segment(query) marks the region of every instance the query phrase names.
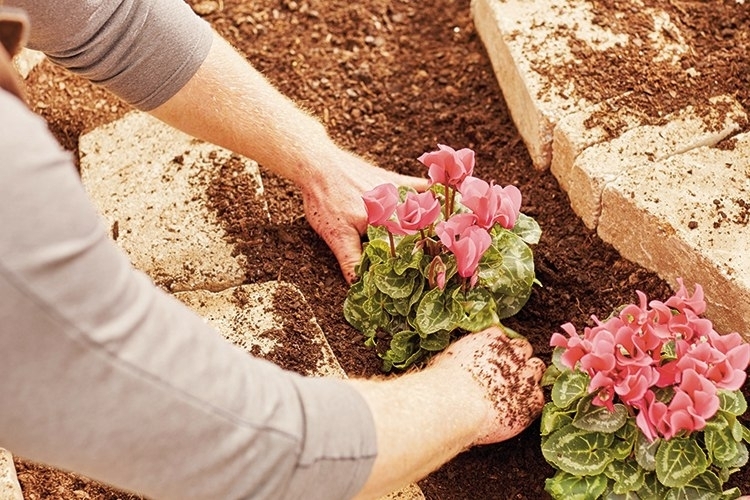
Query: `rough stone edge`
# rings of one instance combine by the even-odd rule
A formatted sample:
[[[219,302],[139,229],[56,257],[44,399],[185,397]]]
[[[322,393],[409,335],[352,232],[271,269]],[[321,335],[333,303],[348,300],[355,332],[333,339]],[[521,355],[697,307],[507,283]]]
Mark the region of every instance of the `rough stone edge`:
[[[7,450],[0,448],[0,497],[3,500],[23,500],[22,490],[18,480],[12,454]]]
[[[470,6],[476,30],[484,45],[493,67],[497,81],[503,93],[510,114],[526,146],[535,167],[540,170],[546,170],[551,163],[552,153],[551,147],[555,118],[536,106],[535,101],[530,94],[528,88],[511,52],[501,28],[502,22],[500,12],[492,6],[493,0],[471,0]]]
[[[23,78],[26,79],[33,69],[44,60],[46,56],[41,52],[25,48],[13,58],[13,62],[16,69]]]
[[[597,228],[602,208],[602,193],[608,184],[617,180],[619,176],[626,175],[628,171],[650,162],[660,161],[672,156],[703,146],[714,145],[739,129],[740,123],[748,118],[741,106],[730,96],[718,96],[715,100],[730,100],[734,105],[734,113],[728,113],[721,129],[713,132],[702,118],[693,113],[693,107],[688,107],[673,114],[667,124],[662,126],[644,126],[632,128],[613,140],[592,145],[577,156],[566,175],[559,172],[558,182],[566,184],[571,207],[589,229]],[[619,161],[620,165],[617,171],[598,170],[595,165],[607,162],[609,150],[618,148],[631,150],[629,157],[619,153],[615,155]],[[656,141],[671,145],[654,155],[650,154]],[[700,127],[691,134],[685,134],[684,129],[692,126]]]
[[[684,228],[679,228],[636,203],[621,187],[616,181],[605,188],[602,194],[602,213],[596,230],[600,238],[611,245],[625,258],[653,271],[668,282],[673,289],[680,288],[676,278],[682,278],[690,290],[695,283],[703,287],[707,304],[706,316],[710,318],[720,333],[738,332],[750,343],[750,290],[721,270],[721,263],[708,257],[683,237]],[[643,167],[651,171],[657,168],[670,169],[669,161]],[[697,149],[688,154],[700,154]]]

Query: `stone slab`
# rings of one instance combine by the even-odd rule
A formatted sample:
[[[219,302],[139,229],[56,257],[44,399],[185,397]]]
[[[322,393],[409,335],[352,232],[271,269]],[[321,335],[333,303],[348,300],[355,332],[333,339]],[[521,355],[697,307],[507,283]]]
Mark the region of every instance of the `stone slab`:
[[[228,289],[218,293],[203,290],[175,293],[176,297],[211,323],[225,338],[254,355],[271,360],[282,366],[310,376],[329,376],[345,378],[346,374],[337,359],[304,298],[297,288],[288,283],[275,281],[259,284],[242,286]],[[308,340],[310,351],[315,353],[315,363],[304,366],[296,365],[287,359],[280,359],[273,354],[285,343],[284,337],[289,331]],[[382,498],[381,500],[423,500],[425,496],[417,484],[411,484]]]
[[[600,237],[615,247],[622,256],[656,272],[674,288],[678,277],[682,277],[690,290],[697,283],[702,285],[708,305],[707,315],[721,332],[738,331],[750,341],[750,223],[750,132],[725,141],[729,144],[721,148],[701,147],[663,160],[635,168],[606,186],[602,194],[602,211],[598,227]]]
[[[596,104],[587,99],[576,87],[573,79],[553,78],[561,71],[554,69],[566,65],[574,65],[578,62],[571,47],[573,43],[584,43],[593,51],[604,51],[617,45],[624,45],[630,42],[627,34],[614,32],[595,23],[591,3],[585,0],[472,0],[471,7],[474,24],[485,46],[512,117],[529,151],[532,161],[537,168],[546,169],[551,164],[553,132],[556,124],[562,117]],[[688,50],[679,32],[663,11],[650,11],[654,23],[654,30],[650,40],[665,61],[675,60]],[[669,37],[662,33],[669,29]]]
[[[568,149],[555,150],[556,159],[552,165],[551,170],[563,189],[567,191],[572,208],[589,229],[596,227],[601,209],[601,194],[607,184],[637,167],[659,161],[673,155],[706,145],[712,145],[740,129],[747,116],[741,105],[733,97],[719,96],[707,103],[704,109],[687,107],[665,118],[665,124],[634,126],[617,137],[584,148],[585,144],[596,137],[596,130],[585,133],[571,131],[565,139],[557,139],[556,146],[567,145]],[[580,112],[570,119],[578,122],[581,118]],[[558,135],[573,128],[566,125],[566,129],[561,129]],[[638,118],[633,115],[629,117],[634,124]],[[571,164],[564,162],[575,156]],[[574,151],[584,149],[576,156]]]
[[[23,494],[17,476],[12,456],[10,452],[4,449],[0,448],[0,499],[5,500],[23,500]]]
[[[42,52],[24,48],[13,58],[13,62],[16,69],[23,78],[26,79],[33,69],[44,60],[45,56]]]
[[[214,326],[226,339],[248,351],[252,355],[268,359],[287,369],[294,369],[304,375],[346,377],[345,373],[333,352],[304,297],[298,289],[289,283],[273,281],[259,284],[237,286],[218,292],[203,290],[181,292],[174,295]],[[296,360],[282,359],[277,351],[282,347],[290,331],[297,339],[303,338],[308,342],[310,352],[314,354],[312,362],[301,365],[292,363]]]
[[[215,146],[196,140],[144,113],[131,112],[118,121],[98,128],[82,136],[79,141],[81,175],[83,184],[102,215],[116,242],[126,251],[135,267],[145,272],[159,285],[171,291],[181,291],[199,289],[220,290],[241,284],[245,276],[244,256],[236,255],[216,213],[208,208],[208,186],[218,177],[220,165],[241,165],[232,174],[246,177],[257,203],[253,210],[261,223],[268,223],[268,209],[263,196],[263,188],[257,163]]]

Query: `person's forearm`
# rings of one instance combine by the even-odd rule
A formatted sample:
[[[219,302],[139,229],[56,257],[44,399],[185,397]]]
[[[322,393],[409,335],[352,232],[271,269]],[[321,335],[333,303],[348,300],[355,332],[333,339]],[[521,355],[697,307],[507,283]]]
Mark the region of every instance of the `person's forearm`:
[[[385,382],[358,380],[351,381],[369,404],[374,416],[378,445],[378,453],[371,475],[356,499],[361,500],[379,497],[398,488],[421,479],[472,445],[480,432],[481,425],[487,417],[487,408],[482,391],[466,372],[431,367],[427,371],[413,372]]]
[[[152,114],[186,133],[246,156],[299,185],[318,175],[324,166],[341,162],[342,153],[331,140],[320,122],[302,110],[280,92],[223,39],[215,33],[212,47],[206,60],[191,80],[175,95],[165,103],[153,110]]]

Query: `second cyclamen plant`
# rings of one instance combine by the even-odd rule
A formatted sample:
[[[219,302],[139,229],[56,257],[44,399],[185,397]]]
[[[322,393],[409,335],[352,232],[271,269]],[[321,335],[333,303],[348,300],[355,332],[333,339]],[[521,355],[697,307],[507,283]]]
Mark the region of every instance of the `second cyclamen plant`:
[[[455,150],[448,146],[438,144],[438,150],[424,154],[418,158],[428,169],[431,187],[423,193],[390,184],[383,184],[364,194],[363,199],[368,216],[368,237],[357,272],[360,279],[350,289],[344,307],[345,318],[364,334],[367,344],[378,348],[386,372],[394,367],[402,369],[448,346],[452,336],[483,329],[517,313],[528,299],[535,278],[532,252],[528,245],[537,243],[541,232],[537,222],[520,212],[522,198],[519,190],[513,185],[502,187],[473,176],[475,156],[471,149]]]
[[[587,498],[627,499],[735,499],[741,494],[738,488],[723,489],[729,476],[747,463],[750,432],[739,420],[748,407],[741,390],[750,358],[750,347],[737,332],[722,335],[715,331],[711,321],[701,316],[707,307],[699,284],[691,296],[679,279],[680,289],[666,301],[649,300],[638,291],[639,303],[627,305],[603,322],[594,317],[595,326],[585,328],[581,335],[570,323],[561,326],[568,336],[556,332],[552,337],[553,363],[546,371],[543,382],[551,387],[551,401],[545,405],[541,421],[542,451],[545,458],[557,471],[544,488],[556,499]]]

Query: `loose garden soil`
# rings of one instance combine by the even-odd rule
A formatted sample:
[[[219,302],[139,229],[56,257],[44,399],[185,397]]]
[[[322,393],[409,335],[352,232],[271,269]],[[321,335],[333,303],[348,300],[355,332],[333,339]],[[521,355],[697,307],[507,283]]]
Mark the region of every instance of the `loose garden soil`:
[[[577,218],[552,174],[535,170],[505,105],[488,56],[472,24],[468,0],[435,0],[426,4],[410,0],[203,0],[190,3],[281,90],[323,121],[338,142],[384,167],[412,175],[426,174],[416,157],[441,143],[477,151],[476,175],[521,188],[524,198],[522,210],[540,223],[544,236],[534,249],[537,276],[542,285],[535,288],[526,307],[506,324],[527,336],[540,358],[550,361],[549,336],[568,320],[583,328],[594,314],[605,317],[616,306],[635,300],[635,290],[642,290],[651,298],[665,298],[673,292],[658,276],[624,259]],[[686,67],[693,67],[701,77],[687,78],[653,62],[652,53],[633,54],[622,48],[583,58],[579,66],[538,68],[564,80],[571,79],[596,101],[633,89],[640,98],[631,102],[656,122],[671,110],[721,93],[732,94],[750,111],[750,7],[741,0],[684,1],[644,0],[642,4],[665,10],[694,51],[684,57]],[[247,283],[281,279],[293,283],[302,291],[346,372],[352,377],[378,375],[380,363],[374,352],[363,345],[361,335],[344,321],[341,308],[348,288],[330,251],[304,220],[300,195],[292,184],[264,170],[263,179],[272,215],[271,223],[260,226],[247,223],[240,196],[228,205],[225,191],[237,187],[219,175],[209,187],[212,201],[234,243],[248,258]],[[466,451],[419,483],[429,500],[546,499],[543,480],[554,472],[542,458],[537,424],[509,442]],[[62,145],[75,153],[79,135],[125,114],[130,108],[105,92],[45,62],[28,79],[30,104],[45,118]],[[27,499],[140,499],[79,476],[16,458],[19,479]],[[635,2],[594,0],[597,21],[617,32],[640,34],[650,23]],[[728,483],[750,493],[750,468],[746,467]],[[627,13],[626,18],[614,18],[614,8]]]

